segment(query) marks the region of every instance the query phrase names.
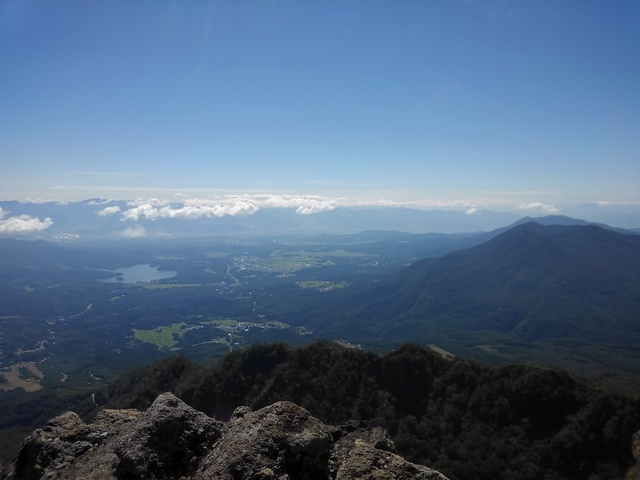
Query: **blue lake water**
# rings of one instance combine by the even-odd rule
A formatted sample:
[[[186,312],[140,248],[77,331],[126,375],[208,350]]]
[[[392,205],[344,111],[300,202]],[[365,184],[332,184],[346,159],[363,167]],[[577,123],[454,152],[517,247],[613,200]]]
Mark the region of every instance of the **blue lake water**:
[[[146,282],[164,279],[174,277],[177,275],[177,271],[163,270],[158,270],[159,267],[153,267],[149,264],[139,264],[128,267],[120,267],[114,271],[118,274],[114,277],[103,281],[105,282],[114,283],[127,283]]]

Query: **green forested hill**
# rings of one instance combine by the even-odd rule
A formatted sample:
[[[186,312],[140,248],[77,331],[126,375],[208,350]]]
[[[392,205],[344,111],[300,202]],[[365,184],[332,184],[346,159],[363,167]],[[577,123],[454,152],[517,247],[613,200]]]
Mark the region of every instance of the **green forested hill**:
[[[579,382],[562,371],[514,365],[491,367],[472,362],[444,359],[427,348],[409,344],[384,356],[327,342],[318,342],[307,347],[294,350],[281,344],[256,346],[230,354],[218,363],[202,366],[179,357],[167,359],[126,375],[97,397],[98,403],[113,407],[147,407],[160,391],[173,391],[186,402],[210,415],[226,419],[238,404],[258,408],[278,400],[289,400],[299,403],[324,422],[366,421],[386,427],[392,435],[401,453],[412,460],[439,469],[453,479],[621,479],[632,461],[630,450],[631,435],[640,428],[640,399],[604,393]]]
[[[348,326],[395,337],[405,337],[433,329],[443,331],[455,329],[489,330],[512,333],[516,338],[527,340],[546,338],[577,337],[600,341],[637,342],[640,336],[640,237],[615,233],[592,226],[579,227],[547,226],[529,223],[515,228],[479,246],[440,258],[423,260],[402,271],[391,281],[370,292],[371,299],[369,303],[352,311],[348,316]]]
[[[478,246],[441,257],[417,262],[371,290],[339,299],[331,315],[318,314],[318,318],[331,319],[322,326],[325,332],[369,342],[373,339],[404,341],[414,339],[441,345],[457,354],[490,360],[527,361],[580,370],[586,374],[605,369],[640,373],[640,237],[605,230],[596,226],[565,226],[527,223],[511,229]]]

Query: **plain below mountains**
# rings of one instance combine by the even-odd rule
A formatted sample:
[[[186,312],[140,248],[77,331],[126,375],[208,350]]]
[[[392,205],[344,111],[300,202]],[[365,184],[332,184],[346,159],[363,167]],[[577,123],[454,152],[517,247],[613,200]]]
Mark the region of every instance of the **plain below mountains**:
[[[620,233],[592,225],[576,226],[548,225],[529,222],[512,228],[477,246],[440,257],[418,261],[375,288],[350,297],[337,298],[331,308],[325,308],[318,325],[327,332],[370,343],[416,340],[437,344],[462,355],[488,360],[518,360],[555,365],[593,375],[613,375],[617,371],[640,373],[640,258],[640,236]]]

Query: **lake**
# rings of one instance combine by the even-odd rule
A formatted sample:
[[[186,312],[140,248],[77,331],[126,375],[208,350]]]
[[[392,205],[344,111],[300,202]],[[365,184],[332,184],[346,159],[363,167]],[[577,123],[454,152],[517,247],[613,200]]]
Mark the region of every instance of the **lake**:
[[[152,267],[151,264],[139,264],[128,267],[122,267],[115,270],[118,275],[103,281],[110,283],[123,283],[127,284],[141,282],[146,282],[164,279],[174,277],[177,275],[177,271],[165,270],[159,270],[159,267]]]

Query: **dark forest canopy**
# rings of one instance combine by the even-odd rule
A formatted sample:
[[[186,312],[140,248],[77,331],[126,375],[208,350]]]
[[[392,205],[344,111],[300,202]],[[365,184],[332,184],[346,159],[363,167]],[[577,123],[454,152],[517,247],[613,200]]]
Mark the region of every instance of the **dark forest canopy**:
[[[409,343],[384,356],[323,341],[303,348],[292,349],[283,344],[257,345],[230,354],[217,363],[202,366],[181,357],[168,358],[123,376],[96,398],[98,403],[110,407],[146,408],[162,391],[172,391],[190,405],[214,417],[226,420],[236,406],[247,405],[255,409],[279,400],[289,400],[298,403],[326,423],[339,423],[351,420],[364,421],[388,428],[400,452],[411,460],[440,470],[454,479],[597,479],[621,478],[632,463],[630,449],[631,437],[640,427],[640,399],[611,394],[593,388],[558,370],[516,365],[494,367],[467,361],[445,359],[425,347]]]

